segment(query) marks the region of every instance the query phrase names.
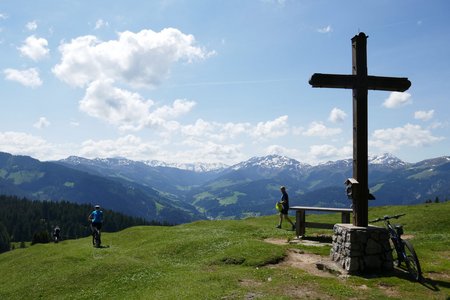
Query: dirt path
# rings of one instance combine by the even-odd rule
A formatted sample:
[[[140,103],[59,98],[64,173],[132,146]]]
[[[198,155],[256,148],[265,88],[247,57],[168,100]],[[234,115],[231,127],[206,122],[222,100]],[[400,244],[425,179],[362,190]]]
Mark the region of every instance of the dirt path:
[[[289,249],[286,258],[280,263],[273,267],[279,267],[288,266],[304,270],[316,276],[327,277],[332,277],[347,276],[328,256],[322,256],[304,252],[298,249]],[[321,247],[326,245],[326,243],[299,239],[301,240],[293,240],[289,242],[289,244],[301,244],[309,246],[314,246]],[[284,245],[288,244],[287,240],[269,238],[265,240],[266,242],[279,245]]]

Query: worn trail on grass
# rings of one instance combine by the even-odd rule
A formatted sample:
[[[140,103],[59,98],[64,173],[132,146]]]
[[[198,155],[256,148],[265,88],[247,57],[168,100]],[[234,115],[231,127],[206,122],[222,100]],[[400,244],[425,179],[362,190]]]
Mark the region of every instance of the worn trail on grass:
[[[307,253],[301,250],[297,249],[288,249],[287,254],[284,260],[275,266],[281,267],[288,266],[298,268],[303,270],[316,276],[326,277],[330,277],[343,276],[342,272],[336,264],[328,257],[315,254]],[[327,244],[314,241],[304,240],[298,239],[296,240],[290,241],[289,244],[300,244],[310,246],[315,246],[320,247]],[[287,240],[269,238],[265,240],[266,242],[279,245],[284,245],[288,244]]]

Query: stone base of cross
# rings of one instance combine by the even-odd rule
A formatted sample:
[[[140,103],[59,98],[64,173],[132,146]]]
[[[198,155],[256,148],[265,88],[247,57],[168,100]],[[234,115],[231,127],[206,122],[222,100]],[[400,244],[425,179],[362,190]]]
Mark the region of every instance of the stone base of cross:
[[[330,252],[330,258],[348,274],[368,273],[372,271],[391,271],[393,268],[393,259],[390,244],[390,238],[387,229],[374,226],[360,227],[349,224],[335,224],[332,244],[332,248]]]

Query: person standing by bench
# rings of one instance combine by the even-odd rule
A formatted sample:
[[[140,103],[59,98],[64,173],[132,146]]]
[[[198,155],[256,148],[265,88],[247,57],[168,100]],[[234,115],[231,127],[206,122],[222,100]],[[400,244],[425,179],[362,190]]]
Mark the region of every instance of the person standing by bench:
[[[280,189],[282,196],[280,202],[283,208],[282,209],[280,212],[279,217],[279,222],[278,226],[275,227],[277,228],[281,228],[282,224],[283,218],[289,222],[292,226],[292,230],[295,230],[295,225],[291,220],[288,215],[289,207],[289,197],[286,191],[286,190],[285,186],[281,186]]]

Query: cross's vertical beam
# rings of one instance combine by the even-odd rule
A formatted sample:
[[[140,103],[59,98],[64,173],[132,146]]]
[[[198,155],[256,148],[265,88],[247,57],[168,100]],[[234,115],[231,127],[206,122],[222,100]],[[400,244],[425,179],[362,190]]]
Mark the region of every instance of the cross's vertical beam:
[[[370,196],[368,185],[368,89],[379,90],[404,92],[411,86],[411,82],[406,78],[368,76],[367,63],[367,37],[364,33],[360,33],[352,38],[352,75],[325,74],[317,73],[313,74],[309,82],[313,87],[344,88],[353,90],[353,176],[357,184],[353,183],[352,189],[353,209],[353,225],[363,227],[368,227],[368,201]]]
[[[368,81],[367,58],[367,37],[363,32],[352,38],[352,74],[355,75],[356,83],[355,88],[353,88],[353,176],[359,183],[354,191],[353,202],[354,215],[353,213],[353,225],[365,227],[368,225],[368,200],[369,196],[368,183]]]

